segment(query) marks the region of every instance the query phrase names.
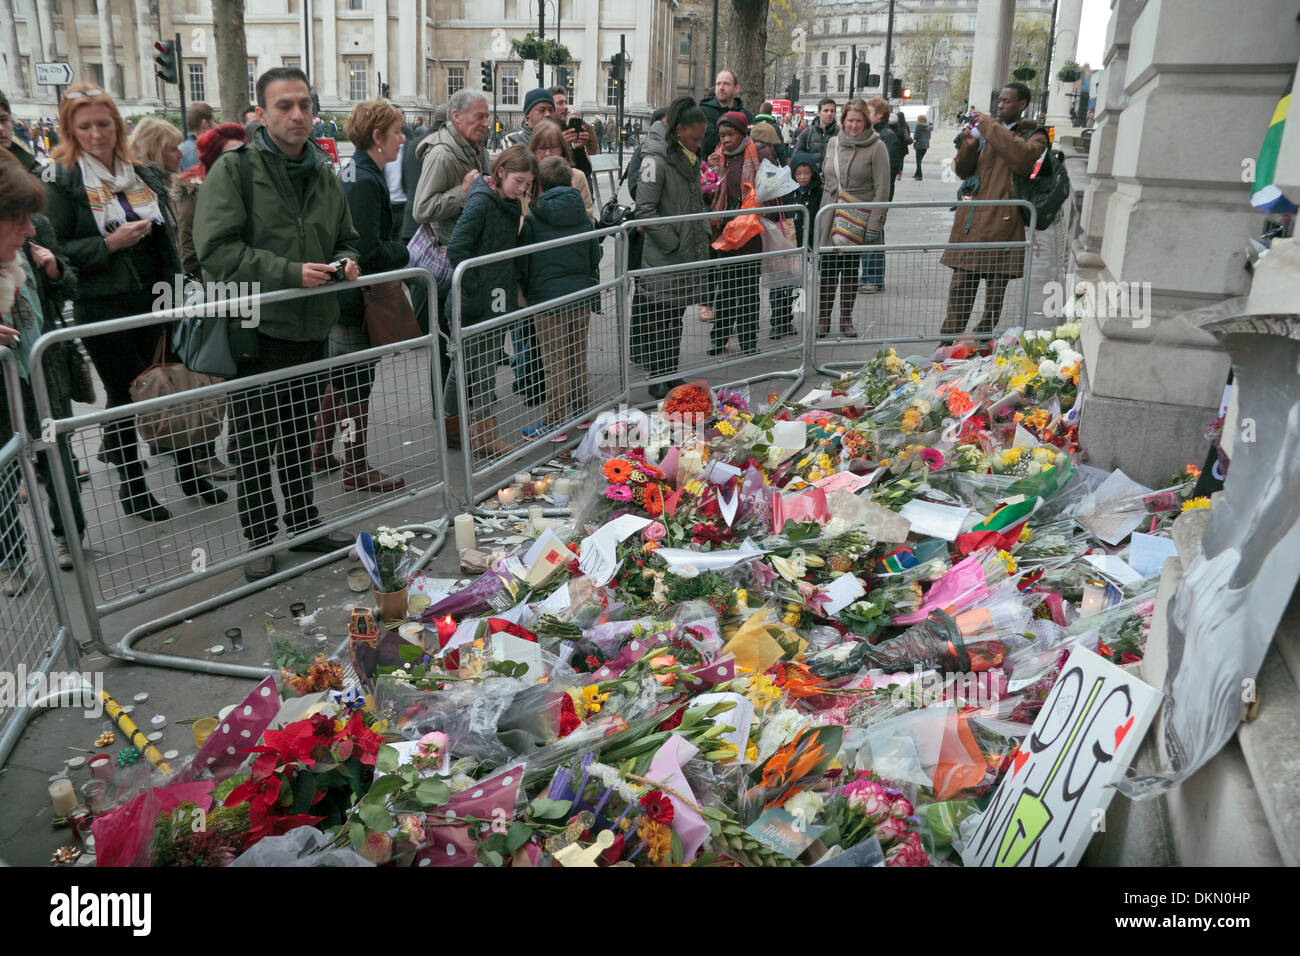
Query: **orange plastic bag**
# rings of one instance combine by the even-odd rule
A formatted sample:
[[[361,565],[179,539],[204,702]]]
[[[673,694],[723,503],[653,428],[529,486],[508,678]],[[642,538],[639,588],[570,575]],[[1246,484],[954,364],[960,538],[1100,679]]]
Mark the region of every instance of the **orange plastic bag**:
[[[729,220],[718,238],[712,244],[712,248],[723,251],[740,249],[749,242],[763,233],[762,223],[758,214],[736,216]],[[743,186],[743,199],[740,209],[758,208],[755,186],[746,182]]]

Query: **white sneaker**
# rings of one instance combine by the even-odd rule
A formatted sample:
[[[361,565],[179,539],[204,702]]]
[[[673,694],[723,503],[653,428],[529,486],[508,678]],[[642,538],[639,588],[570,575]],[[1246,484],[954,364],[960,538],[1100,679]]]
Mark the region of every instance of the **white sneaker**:
[[[72,570],[74,566],[73,560],[66,540],[62,538],[55,538],[56,552],[56,561],[57,565],[61,570],[68,571]]]
[[[4,578],[3,589],[4,594],[9,597],[14,597],[20,594],[26,587],[27,577],[25,564],[2,564],[0,568],[0,577]]]

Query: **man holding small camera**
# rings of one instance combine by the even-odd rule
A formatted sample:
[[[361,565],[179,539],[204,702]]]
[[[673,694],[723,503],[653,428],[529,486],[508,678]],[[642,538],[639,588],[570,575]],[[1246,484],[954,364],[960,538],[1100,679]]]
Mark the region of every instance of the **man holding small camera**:
[[[999,92],[996,117],[970,110],[958,136],[960,146],[953,165],[957,175],[963,177],[961,200],[1015,200],[1015,176],[1028,176],[1049,145],[1046,132],[1032,121],[1021,118],[1032,97],[1026,85],[1013,81]],[[1024,250],[1019,248],[967,249],[951,244],[939,261],[953,270],[946,315],[939,334],[950,339],[964,334],[982,280],[985,284],[985,303],[982,317],[974,333],[979,337],[991,335],[999,322],[1008,281],[1024,274]],[[1025,240],[1025,229],[1019,208],[1009,205],[975,207],[959,201],[948,243],[1019,243]]]
[[[264,72],[256,86],[259,127],[248,146],[228,152],[212,167],[198,196],[194,229],[195,246],[207,281],[235,282],[247,294],[290,288],[310,288],[359,277],[357,236],[342,185],[310,137],[313,122],[309,81],[298,68],[282,67]],[[238,462],[238,511],[251,550],[267,546],[276,538],[278,517],[271,473],[275,456],[288,533],[298,538],[291,551],[326,553],[348,545],[348,535],[311,533],[322,522],[314,503],[311,448],[313,428],[325,376],[305,376],[232,394],[232,407]],[[339,317],[339,304],[332,294],[261,306],[251,322],[231,321],[231,340],[241,378],[325,358],[328,338]],[[251,582],[275,572],[274,554],[246,563],[244,575]]]

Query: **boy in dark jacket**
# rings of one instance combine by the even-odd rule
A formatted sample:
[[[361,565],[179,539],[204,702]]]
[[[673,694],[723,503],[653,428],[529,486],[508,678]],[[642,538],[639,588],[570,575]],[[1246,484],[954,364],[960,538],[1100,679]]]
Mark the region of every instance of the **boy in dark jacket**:
[[[590,312],[599,299],[592,295],[534,315],[535,337],[547,375],[546,419],[539,425],[523,429],[524,437],[531,440],[561,427],[567,418],[580,416],[588,411],[587,347]],[[593,225],[585,210],[580,193],[572,185],[572,171],[564,157],[554,156],[541,161],[539,181],[542,193],[526,215],[519,239],[521,247],[593,231]],[[576,293],[599,283],[600,242],[593,239],[525,256],[519,260],[520,287],[528,306]]]
[[[813,225],[822,197],[822,186],[815,157],[806,152],[797,152],[791,157],[792,175],[799,185],[796,190],[782,198],[782,205],[801,204],[808,210],[807,229],[802,218],[797,216],[793,217],[795,228],[795,242],[798,247],[812,246],[811,238],[815,233]],[[770,295],[771,319],[770,338],[774,340],[783,338],[796,334],[793,325],[793,309],[794,287],[773,289]]]

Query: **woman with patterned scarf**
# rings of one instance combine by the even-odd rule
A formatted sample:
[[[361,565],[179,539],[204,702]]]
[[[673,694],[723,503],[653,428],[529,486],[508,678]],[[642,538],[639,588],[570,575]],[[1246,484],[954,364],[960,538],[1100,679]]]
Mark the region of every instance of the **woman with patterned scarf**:
[[[80,296],[73,311],[78,325],[152,312],[157,282],[174,288],[182,272],[173,206],[167,200],[166,174],[152,164],[137,164],[128,146],[125,125],[111,96],[90,84],[73,84],[60,103],[60,126],[65,135],[52,155],[54,176],[47,184],[48,214],[63,249],[80,273]],[[86,336],[83,341],[104,384],[110,408],[131,404],[130,385],[154,360],[160,342],[170,330],[165,324],[103,335]],[[167,520],[171,515],[154,497],[146,484],[133,420],[127,418],[105,426],[100,456],[116,468],[121,480],[118,496],[126,514],[150,521]],[[182,491],[214,505],[226,499],[226,493],[215,488],[195,467],[196,448],[177,448],[176,461]]]
[[[760,289],[761,262],[718,266],[716,316],[710,331],[711,344],[707,355],[724,356],[734,327],[743,355],[756,355],[761,303]],[[731,110],[717,120],[719,146],[709,158],[709,167],[718,175],[719,183],[710,208],[716,211],[741,208],[746,185],[754,189],[759,166],[764,159],[775,162],[770,146],[757,144],[749,135],[748,121],[744,113]],[[739,249],[722,251],[720,257],[751,255],[762,251],[761,233]],[[731,218],[715,223],[715,238]]]
[[[17,161],[7,158],[0,159],[0,344],[9,348],[16,356],[25,423],[28,433],[38,435],[40,430],[34,397],[30,384],[30,357],[32,348],[45,326],[39,283],[24,248],[25,240],[36,232],[31,218],[45,206],[45,196],[40,181],[23,170]],[[14,470],[0,484],[0,585],[7,596],[17,596],[27,585],[27,540],[19,513],[20,499]],[[70,567],[70,559],[64,539],[65,524],[53,493],[53,471],[46,453],[37,457],[37,471],[50,493],[49,511],[60,567]],[[67,444],[59,446],[75,512],[73,518],[79,535],[84,532],[84,522]],[[53,252],[42,246],[32,246],[34,258],[46,278],[55,279],[63,267]],[[0,387],[0,448],[11,439],[13,432],[7,391]],[[50,374],[51,393],[56,389],[57,374]],[[55,407],[56,414],[66,413],[66,408]],[[45,352],[48,360],[54,352]]]

